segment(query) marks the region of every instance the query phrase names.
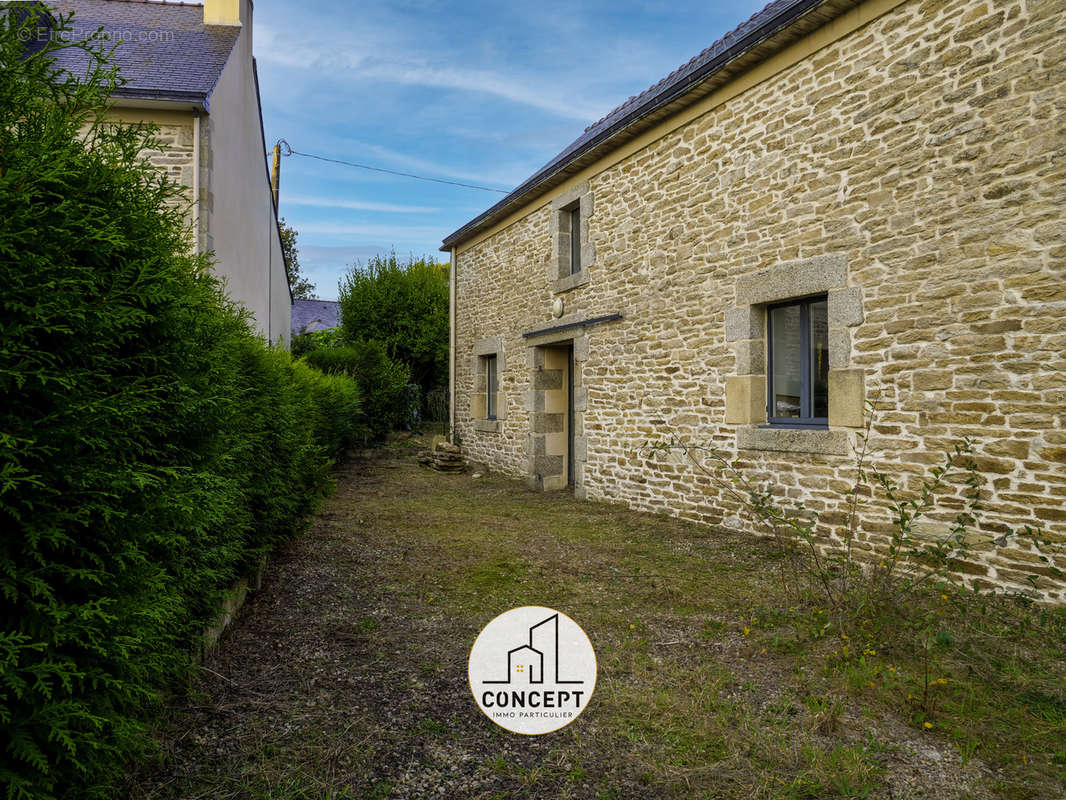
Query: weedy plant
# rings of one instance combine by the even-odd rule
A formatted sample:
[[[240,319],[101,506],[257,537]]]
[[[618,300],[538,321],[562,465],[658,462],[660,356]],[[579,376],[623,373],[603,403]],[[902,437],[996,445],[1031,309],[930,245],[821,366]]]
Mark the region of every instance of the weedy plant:
[[[739,507],[758,532],[770,539],[778,556],[780,585],[789,606],[809,601],[832,611],[820,626],[822,634],[836,625],[842,634],[857,626],[930,628],[935,612],[924,622],[917,611],[926,605],[914,602],[916,597],[957,585],[957,567],[972,557],[978,544],[1000,548],[1023,538],[1031,543],[1052,575],[1063,575],[1041,549],[1049,544],[1039,530],[1027,525],[990,539],[974,530],[983,509],[985,479],[978,468],[973,442],[967,437],[954,442],[922,479],[917,490],[904,488],[892,474],[870,463],[869,448],[874,409],[868,404],[867,425],[856,437],[854,480],[845,494],[844,524],[831,524],[800,501],[789,506],[773,481],[750,476],[738,462],[715,448],[689,444],[674,436],[662,441],[648,441],[640,450],[648,459],[679,453],[696,471],[710,478],[714,486]],[[948,507],[956,508],[949,523],[937,522],[922,531],[922,522],[944,518]],[[888,511],[887,533],[883,515]],[[1029,576],[1035,587],[1037,575]]]
[[[687,444],[675,437],[643,446],[646,457],[680,456],[702,475],[772,543],[781,593],[752,608],[743,628],[745,638],[765,630],[764,645],[802,660],[816,655],[824,664],[828,686],[882,698],[921,731],[945,730],[953,737],[963,758],[972,757],[983,738],[1017,749],[1022,738],[1036,751],[1057,752],[1052,730],[1066,708],[1057,679],[1062,650],[1055,637],[1062,628],[1055,612],[1035,604],[1030,593],[997,598],[962,586],[958,567],[971,563],[977,549],[1032,545],[1047,576],[1062,577],[1046,553],[1050,543],[1040,531],[1028,526],[1006,531],[997,526],[993,539],[980,526],[987,478],[981,473],[973,442],[965,438],[951,444],[938,462],[908,486],[887,470],[869,463],[873,408],[865,428],[858,436],[853,480],[842,498],[843,512],[819,514],[790,499],[773,481],[750,473],[746,465],[715,449]],[[992,710],[1010,709],[1012,730],[985,722]],[[811,708],[817,728],[831,725],[833,714]],[[1025,710],[1039,703],[1039,715]]]

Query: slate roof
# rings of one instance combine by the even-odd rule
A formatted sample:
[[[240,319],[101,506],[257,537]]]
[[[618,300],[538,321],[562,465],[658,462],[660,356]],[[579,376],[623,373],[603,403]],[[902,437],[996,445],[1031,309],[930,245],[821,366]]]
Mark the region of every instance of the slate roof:
[[[115,57],[125,84],[115,93],[115,97],[189,102],[207,108],[210,96],[233,49],[241,29],[234,26],[204,26],[203,21],[203,6],[181,3],[148,2],[144,0],[46,0],[46,5],[56,14],[74,13],[71,35],[78,38],[92,38],[98,28],[103,28],[104,45],[116,44]],[[57,65],[77,75],[84,74],[89,63],[87,55],[81,49],[69,48],[57,52]]]
[[[293,300],[291,311],[291,331],[293,336],[298,335],[303,328],[307,332],[312,332],[339,327],[340,323],[340,302],[320,300]]]
[[[565,159],[610,126],[613,122],[623,119],[627,113],[641,106],[685,87],[702,67],[712,62],[718,56],[724,53],[746,35],[757,30],[765,21],[777,18],[782,12],[802,4],[796,0],[775,0],[683,65],[638,95],[631,97],[598,121],[587,127],[583,133],[548,164],[545,168]]]
[[[640,94],[630,98],[588,128],[573,142],[536,173],[491,208],[445,238],[441,249],[446,250],[481,231],[565,179],[564,171],[571,166],[577,171],[677,110],[709,93],[713,77],[722,77],[715,88],[736,73],[751,66],[857,3],[850,0],[775,0],[679,68]]]

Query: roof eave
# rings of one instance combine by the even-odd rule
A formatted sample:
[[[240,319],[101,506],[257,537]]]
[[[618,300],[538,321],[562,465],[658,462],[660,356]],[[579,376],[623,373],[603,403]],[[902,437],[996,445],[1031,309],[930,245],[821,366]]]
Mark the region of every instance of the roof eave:
[[[113,96],[116,105],[127,105],[132,101],[145,101],[137,105],[150,104],[155,107],[166,108],[198,109],[205,112],[209,112],[209,94],[201,92],[177,91],[169,89],[159,89],[122,86],[114,92]]]

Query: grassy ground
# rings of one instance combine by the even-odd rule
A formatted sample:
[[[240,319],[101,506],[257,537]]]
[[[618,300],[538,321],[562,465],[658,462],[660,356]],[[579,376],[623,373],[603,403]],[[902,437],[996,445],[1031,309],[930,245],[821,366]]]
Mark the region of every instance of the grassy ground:
[[[174,708],[159,734],[159,757],[130,774],[132,798],[853,798],[1054,798],[1066,795],[1066,617],[1001,603],[963,603],[950,594],[952,626],[926,648],[809,634],[819,630],[820,609],[778,610],[773,553],[760,542],[669,519],[525,490],[520,483],[494,476],[442,475],[418,466],[411,456],[393,452],[385,458],[351,463],[340,472],[338,490],[309,532],[274,558],[263,585],[201,671],[193,695]],[[467,686],[466,663],[473,640],[490,618],[520,604],[561,609],[585,628],[597,651],[600,677],[590,706],[570,727],[539,738],[508,734],[479,713]]]

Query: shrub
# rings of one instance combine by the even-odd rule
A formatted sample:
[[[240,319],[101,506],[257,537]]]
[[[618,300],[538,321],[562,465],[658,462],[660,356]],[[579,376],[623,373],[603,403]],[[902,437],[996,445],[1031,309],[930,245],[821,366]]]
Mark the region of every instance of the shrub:
[[[306,386],[305,390],[312,399],[314,440],[328,443],[327,454],[331,459],[338,459],[350,448],[366,439],[369,434],[366,419],[361,410],[361,394],[357,382],[348,376],[342,375],[325,374],[297,360],[292,365],[298,384]]]
[[[428,257],[416,259],[412,256],[404,263],[392,252],[389,256],[374,256],[366,266],[356,265],[343,280],[339,297],[344,335],[348,341],[379,340],[384,346],[388,357],[409,367],[412,381],[421,385],[423,394],[448,383],[448,267],[436,263]]]
[[[112,127],[96,120],[116,83],[101,54],[93,51],[93,70],[81,81],[55,71],[50,56],[61,45],[58,37],[27,58],[18,40],[37,25],[32,16],[25,23],[6,15],[0,22],[0,274],[4,288],[0,326],[0,444],[0,686],[0,779],[8,798],[109,798],[126,761],[142,749],[147,714],[170,687],[180,686],[205,623],[213,618],[220,592],[295,529],[329,485],[328,463],[360,434],[359,389],[350,378],[320,375],[252,334],[246,314],[228,302],[204,259],[190,257],[180,190],[138,155],[153,146],[152,131],[138,126]]]
[[[917,598],[960,580],[957,570],[973,555],[987,477],[979,471],[969,439],[954,442],[937,465],[931,466],[916,490],[904,490],[896,477],[868,463],[868,442],[874,414],[870,403],[866,429],[859,434],[854,483],[842,496],[846,509],[843,526],[810,510],[772,481],[753,479],[741,459],[733,460],[714,448],[687,444],[676,439],[646,443],[640,452],[652,457],[679,450],[694,469],[711,480],[713,487],[740,508],[758,532],[770,539],[779,555],[781,589],[789,605],[808,599],[833,611],[832,620],[841,632],[851,631],[859,623],[893,631],[905,628],[911,633],[935,625],[933,618],[921,620]],[[1027,546],[1052,575],[1062,575],[1041,548],[1050,544],[1038,530],[1025,526],[993,536],[986,532],[979,537],[986,547]],[[919,536],[919,522],[940,518],[943,530],[938,534]],[[1035,587],[1040,576],[1029,576]]]
[[[351,345],[313,350],[304,356],[304,361],[325,373],[350,375],[358,383],[362,401],[362,411],[367,423],[366,438],[381,438],[392,430],[410,425],[412,413],[411,403],[407,396],[408,372],[406,367],[391,360],[386,353],[384,345],[377,340],[355,341]]]
[[[359,355],[354,347],[343,345],[336,347],[310,350],[303,355],[303,361],[316,369],[329,374],[338,374],[355,375],[359,362]]]
[[[344,346],[343,333],[340,328],[332,328],[310,332],[303,329],[293,337],[290,347],[290,351],[294,357],[304,356],[313,351],[323,349],[339,347]]]

